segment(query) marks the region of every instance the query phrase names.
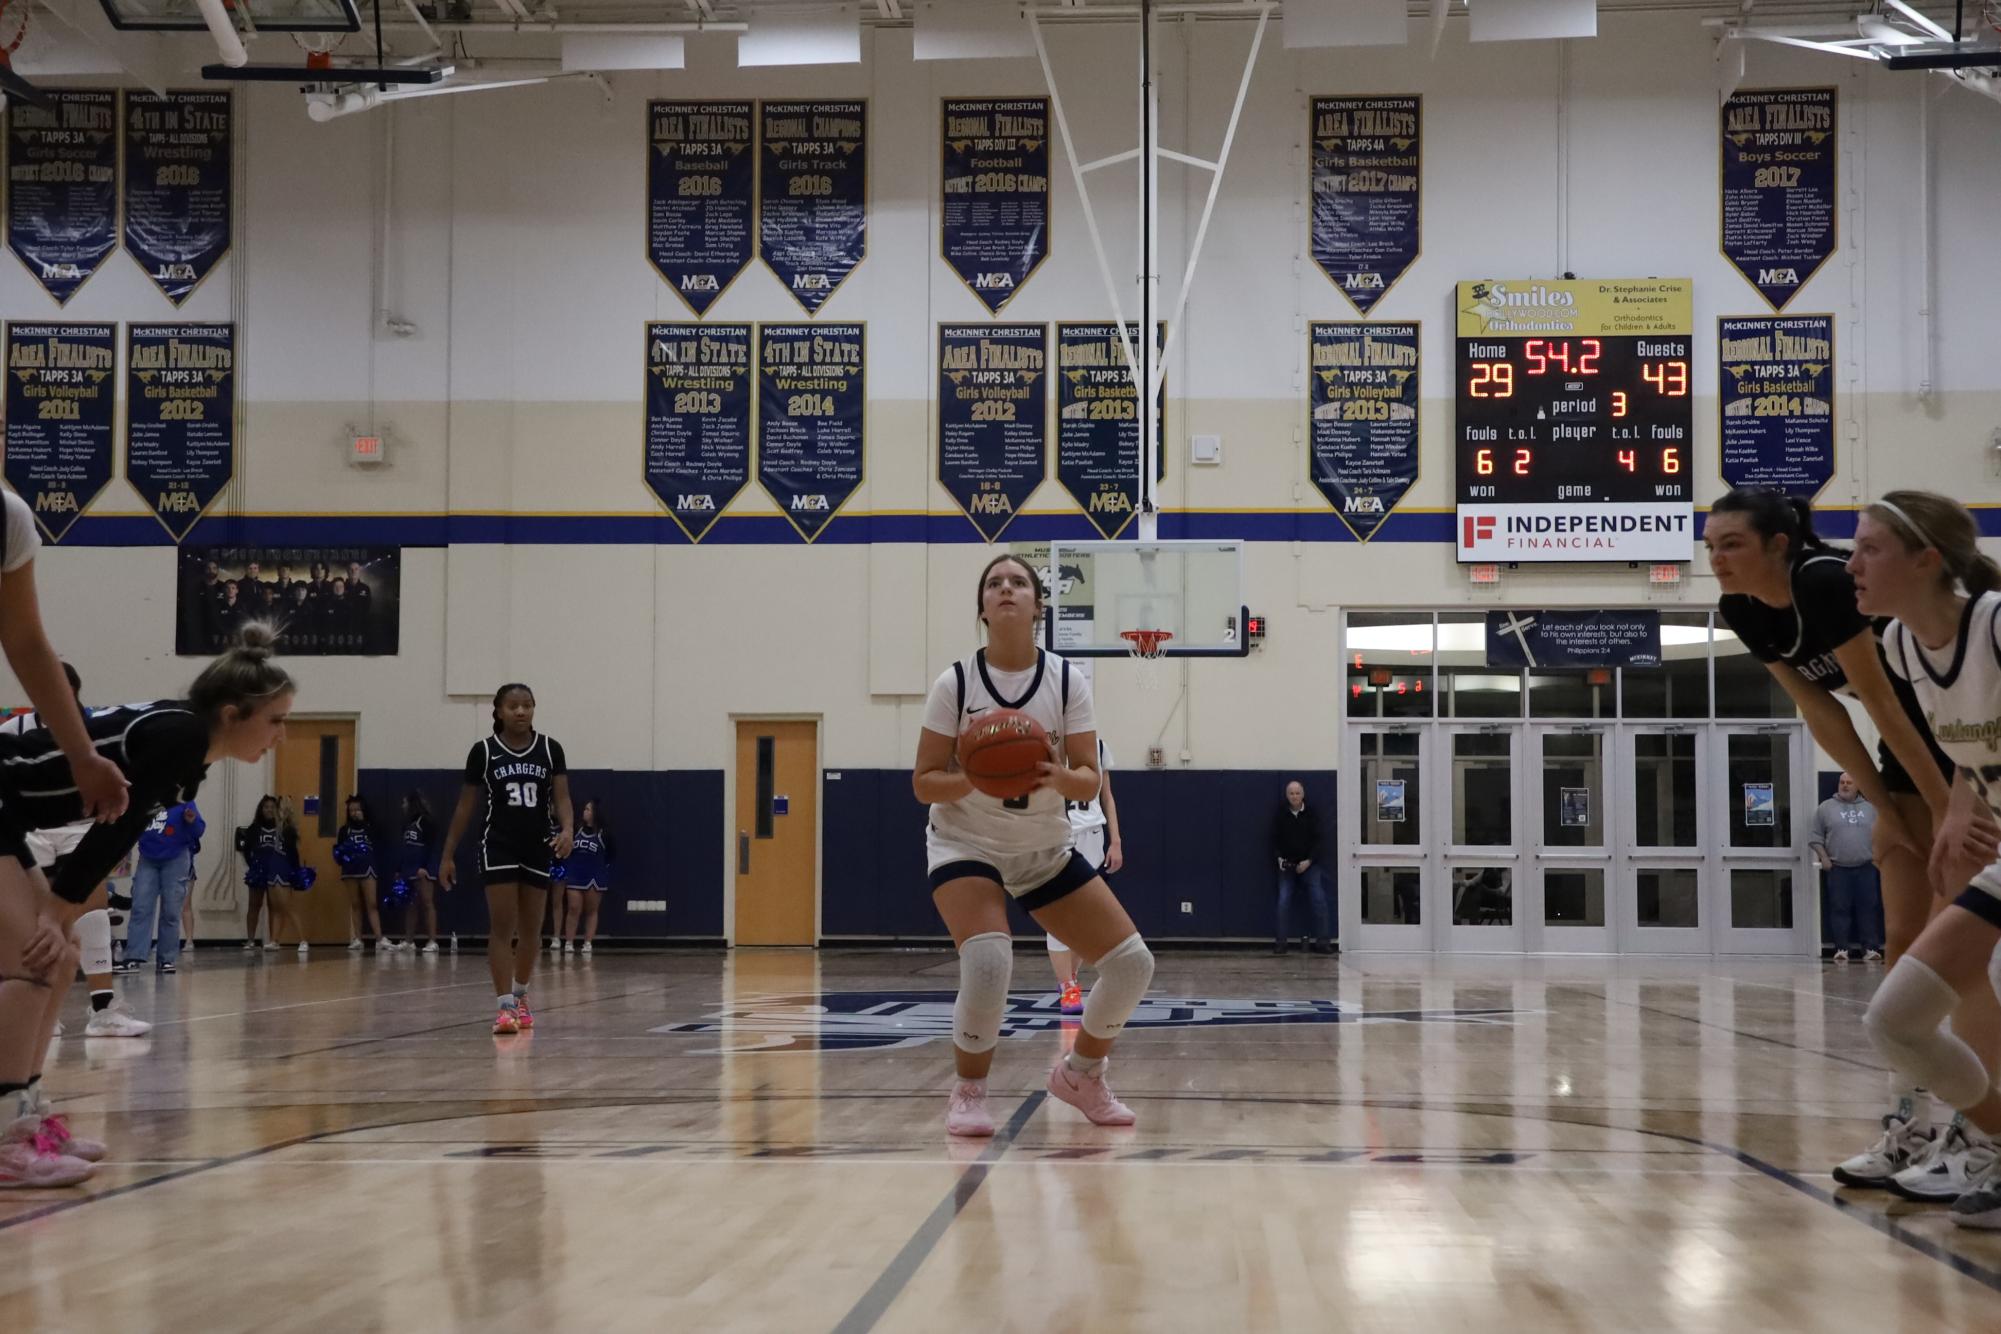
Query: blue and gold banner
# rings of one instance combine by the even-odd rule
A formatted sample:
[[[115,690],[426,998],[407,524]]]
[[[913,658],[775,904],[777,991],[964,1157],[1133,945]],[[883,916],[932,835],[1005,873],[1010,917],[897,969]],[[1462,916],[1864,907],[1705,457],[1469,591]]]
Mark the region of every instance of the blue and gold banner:
[[[1358,540],[1369,540],[1419,477],[1419,325],[1415,323],[1314,322],[1309,331],[1309,438],[1312,481]]]
[[[1047,475],[1047,325],[942,325],[939,330],[938,435],[938,478],[988,543],[996,540]]]
[[[177,306],[186,300],[228,254],[232,237],[232,105],[229,91],[171,93],[165,97],[129,90],[124,105],[124,187],[122,213],[123,244],[165,296]]]
[[[1312,99],[1310,170],[1311,225],[1310,242],[1313,259],[1361,314],[1366,315],[1417,259],[1421,248],[1421,99],[1416,96],[1389,97],[1325,97]]]
[[[697,317],[703,316],[752,259],[755,115],[751,102],[652,101],[648,103],[648,260]]]
[[[111,324],[42,324],[9,322],[6,327],[5,480],[26,501],[49,540],[58,542],[112,478],[116,380],[116,326]]]
[[[1050,191],[1049,98],[943,100],[943,140],[941,248],[942,257],[992,313],[998,313],[1049,254]]]
[[[760,325],[758,332],[759,399],[758,412],[758,478],[780,509],[808,542],[812,542],[863,481],[866,395],[865,327],[860,324]]]
[[[1721,107],[1721,251],[1776,312],[1781,311],[1837,248],[1837,105],[1835,88],[1739,92]]]
[[[58,304],[65,304],[98,270],[117,243],[117,94],[113,90],[46,90],[47,108],[12,99],[6,108],[8,189],[6,193],[5,224],[8,245]]]
[[[1834,320],[1832,314],[1788,317],[1720,318],[1719,329],[1720,469],[1728,486],[1776,488],[1810,500],[1832,479],[1835,467],[1834,405]]]
[[[1058,482],[1071,494],[1103,538],[1115,538],[1137,513],[1142,468],[1138,396],[1125,353],[1125,340],[1116,324],[1103,322],[1057,325]],[[1163,378],[1157,405],[1157,477],[1165,474],[1166,383]],[[1156,325],[1156,348],[1165,345],[1165,321]],[[1127,337],[1137,329],[1128,322]]]
[[[128,481],[179,543],[232,479],[235,447],[235,336],[232,324],[133,324],[127,326],[125,473]]]
[[[861,262],[866,254],[867,170],[866,102],[765,102],[760,105],[759,255],[810,315],[816,313]]]
[[[749,483],[752,411],[750,384],[752,328],[748,325],[649,323],[646,328],[647,349],[645,477],[648,485],[691,541],[699,542],[734,497]]]

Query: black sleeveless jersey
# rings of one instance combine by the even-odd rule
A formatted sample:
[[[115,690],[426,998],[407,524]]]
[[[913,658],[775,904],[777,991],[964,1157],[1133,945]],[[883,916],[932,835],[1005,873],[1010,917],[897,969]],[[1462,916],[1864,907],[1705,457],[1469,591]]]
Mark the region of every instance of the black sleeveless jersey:
[[[486,831],[488,842],[516,846],[545,844],[552,836],[554,778],[568,773],[564,752],[559,743],[538,731],[522,751],[511,750],[498,735],[487,736],[470,748],[463,778],[468,785],[483,786],[487,798]]]

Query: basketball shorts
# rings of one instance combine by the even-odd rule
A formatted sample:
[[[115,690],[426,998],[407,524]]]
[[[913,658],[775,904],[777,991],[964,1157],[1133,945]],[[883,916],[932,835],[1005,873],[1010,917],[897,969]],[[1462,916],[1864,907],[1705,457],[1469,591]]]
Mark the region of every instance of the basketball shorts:
[[[930,885],[934,890],[951,880],[972,877],[989,879],[999,885],[1025,909],[1032,911],[1055,902],[1095,879],[1098,869],[1070,847],[1002,855],[993,854],[947,839],[936,830],[927,827],[926,850]]]
[[[550,872],[552,851],[546,841],[491,832],[482,843],[482,870],[487,877],[498,879],[516,879],[531,886],[546,887],[552,882]]]
[[[1918,795],[1919,789],[1913,777],[1885,742],[1878,741],[1878,767],[1887,788],[1891,793]],[[1945,756],[1929,733],[1920,728],[1930,754],[1949,784],[1955,773],[1955,764]]]

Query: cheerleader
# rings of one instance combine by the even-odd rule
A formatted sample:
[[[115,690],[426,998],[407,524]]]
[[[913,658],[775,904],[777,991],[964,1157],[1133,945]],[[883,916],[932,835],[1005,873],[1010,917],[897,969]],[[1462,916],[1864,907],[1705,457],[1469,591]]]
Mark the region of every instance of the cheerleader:
[[[235,848],[245,859],[244,883],[248,894],[244,951],[277,950],[281,923],[299,938],[299,954],[309,952],[285,891],[301,878],[296,825],[286,817],[278,798],[268,794],[260,800],[252,824],[236,829]],[[258,936],[259,914],[265,915],[269,929],[268,937]]]
[[[432,847],[435,836],[435,824],[427,799],[421,791],[413,788],[405,794],[402,805],[404,823],[398,853],[398,873],[413,896],[409,911],[413,917],[420,913],[426,942],[420,952],[431,956],[438,953],[438,921],[435,895],[436,877],[433,870]],[[415,921],[406,921],[406,934],[414,946],[417,931]]]
[[[526,996],[539,947],[539,933],[551,880],[552,861],[570,853],[573,818],[564,750],[558,742],[534,729],[536,699],[528,686],[514,682],[501,687],[493,698],[491,734],[472,745],[465,763],[463,788],[442,849],[438,880],[448,893],[456,882],[455,854],[484,792],[486,809],[481,845],[481,866],[489,915],[488,962],[497,997],[494,1034],[514,1034],[534,1025]]]
[[[348,894],[348,909],[351,925],[350,951],[357,952],[363,949],[362,926],[364,916],[379,954],[397,949],[396,941],[384,937],[375,894],[379,878],[376,862],[371,819],[363,798],[355,794],[346,801],[344,822],[335,839],[332,854],[340,869],[340,879]]]
[[[566,951],[590,957],[603,894],[609,891],[609,868],[613,854],[600,803],[594,798],[584,803],[570,853],[564,862],[566,913],[563,933],[567,940]]]
[[[960,954],[960,986],[954,1009],[956,1083],[945,1116],[948,1134],[983,1137],[995,1133],[987,1102],[987,1077],[1007,1010],[1014,949],[1006,908],[1011,898],[1099,974],[1083,1006],[1080,1032],[1071,1051],[1059,1058],[1047,1077],[1047,1090],[1100,1125],[1131,1125],[1135,1114],[1113,1094],[1104,1077],[1113,1043],[1147,991],[1155,961],[1132,922],[1095,867],[1075,851],[1066,802],[1092,800],[1100,791],[1091,687],[1061,658],[1037,648],[1034,635],[1042,619],[1044,594],[1036,573],[1019,558],[1005,554],[987,564],[976,587],[976,611],[986,630],[987,646],[939,675],[928,696],[913,772],[913,793],[930,807],[926,859],[934,902]],[[1053,747],[1035,790],[1007,801],[978,792],[956,763],[956,740],[977,714],[1000,708],[1023,710],[1045,728]]]
[[[113,766],[129,786],[129,803],[120,819],[91,828],[56,873],[53,889],[30,865],[27,831],[58,828],[82,819],[88,803],[58,737],[40,728],[18,737],[0,736],[0,853],[0,950],[0,1109],[12,1101],[15,1119],[0,1134],[0,1187],[70,1185],[89,1175],[89,1162],[103,1156],[106,1146],[73,1135],[42,1103],[38,1082],[57,1018],[54,1005],[78,963],[71,930],[82,914],[103,902],[102,884],[161,810],[193,799],[211,764],[223,758],[258,762],[281,738],[295,688],[289,676],[271,660],[274,634],[267,626],[246,626],[242,644],[218,657],[191,685],[187,699],[93,710],[85,723],[93,757]]]

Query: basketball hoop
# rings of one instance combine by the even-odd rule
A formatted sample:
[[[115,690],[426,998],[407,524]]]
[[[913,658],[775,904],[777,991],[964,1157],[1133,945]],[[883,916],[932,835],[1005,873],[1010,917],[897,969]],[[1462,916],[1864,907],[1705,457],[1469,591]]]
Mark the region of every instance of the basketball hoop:
[[[1135,629],[1120,632],[1120,637],[1128,642],[1131,656],[1139,666],[1138,682],[1142,689],[1153,690],[1159,688],[1161,682],[1158,664],[1163,655],[1163,645],[1174,638],[1171,632],[1157,629]]]

